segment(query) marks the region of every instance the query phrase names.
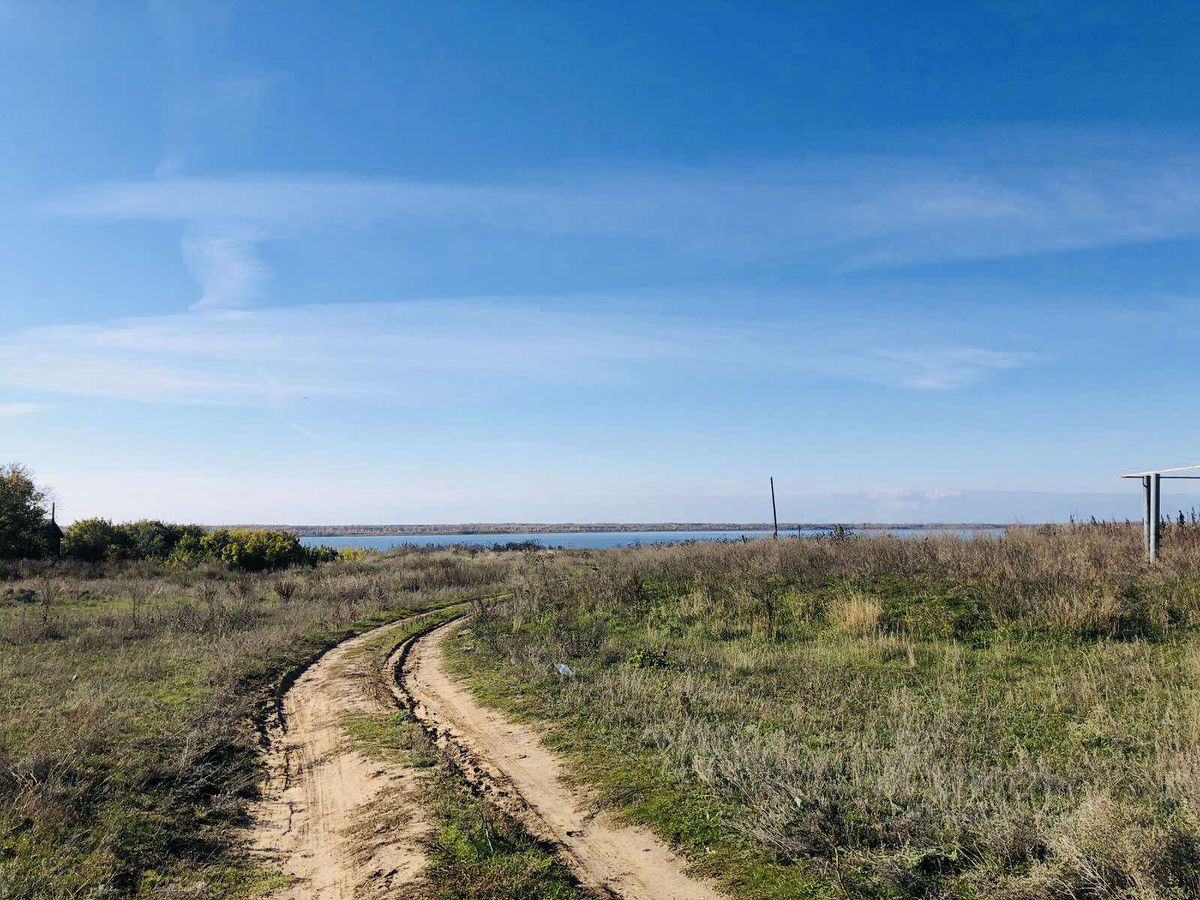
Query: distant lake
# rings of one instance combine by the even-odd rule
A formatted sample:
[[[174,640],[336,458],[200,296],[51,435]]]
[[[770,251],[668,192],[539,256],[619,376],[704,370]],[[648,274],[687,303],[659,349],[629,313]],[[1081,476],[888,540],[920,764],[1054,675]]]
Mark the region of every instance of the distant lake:
[[[548,547],[601,549],[637,545],[676,543],[692,541],[731,541],[771,537],[772,531],[749,530],[745,531],[655,531],[633,532],[578,532],[379,535],[302,536],[299,541],[308,546],[352,547],[385,550],[400,546],[473,546],[490,547],[496,544],[532,542]],[[902,537],[917,537],[948,533],[931,529],[896,528],[859,530],[849,529],[852,533],[870,536],[886,533]],[[982,534],[1003,535],[1004,529],[964,529],[956,532],[965,538]],[[810,537],[830,534],[828,529],[810,529],[799,532],[804,536]],[[781,538],[797,536],[797,531],[780,532]]]

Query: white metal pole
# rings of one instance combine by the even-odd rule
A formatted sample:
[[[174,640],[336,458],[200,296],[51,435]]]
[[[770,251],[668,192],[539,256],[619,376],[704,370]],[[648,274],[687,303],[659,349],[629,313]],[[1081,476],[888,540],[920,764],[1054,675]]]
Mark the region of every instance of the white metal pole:
[[[1152,503],[1151,498],[1151,476],[1146,475],[1142,477],[1143,493],[1143,539],[1144,551],[1148,560],[1153,561],[1151,534]]]
[[[1151,490],[1151,526],[1150,533],[1151,539],[1150,560],[1155,563],[1158,559],[1160,552],[1160,533],[1161,511],[1160,492],[1161,476],[1158,472],[1151,476],[1152,485]]]

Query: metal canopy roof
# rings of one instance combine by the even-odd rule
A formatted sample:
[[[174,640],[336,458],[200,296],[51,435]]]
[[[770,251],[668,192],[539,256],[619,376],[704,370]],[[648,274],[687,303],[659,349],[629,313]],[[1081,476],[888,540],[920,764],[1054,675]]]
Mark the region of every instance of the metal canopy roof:
[[[1121,476],[1123,478],[1139,478],[1156,475],[1167,478],[1200,478],[1200,475],[1171,475],[1166,473],[1184,472],[1187,471],[1200,471],[1200,465],[1177,467],[1126,474]]]

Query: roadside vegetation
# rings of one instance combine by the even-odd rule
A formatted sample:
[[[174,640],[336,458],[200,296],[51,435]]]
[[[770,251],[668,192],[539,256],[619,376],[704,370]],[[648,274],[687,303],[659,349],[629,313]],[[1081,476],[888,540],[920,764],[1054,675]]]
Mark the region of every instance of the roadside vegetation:
[[[332,561],[340,555],[332,547],[305,547],[295,535],[278,529],[212,528],[147,520],[116,524],[105,518],[88,518],[75,521],[63,531],[54,521],[49,492],[37,484],[31,471],[21,464],[0,465],[0,566],[4,560],[63,559],[90,564],[145,561],[186,567],[208,562],[217,563],[238,571],[257,572]]]
[[[238,844],[238,829],[263,779],[258,730],[276,691],[321,650],[346,636],[408,614],[495,592],[510,568],[497,554],[429,551],[376,555],[261,574],[243,573],[222,562],[8,563],[0,581],[0,808],[0,897],[98,897],[211,898],[252,895],[273,884],[271,875],[254,867]]]
[[[435,817],[436,831],[430,846],[430,857],[422,900],[586,900],[591,896],[583,891],[550,847],[546,847],[531,837],[525,829],[484,800],[472,794],[462,779],[443,772],[428,784],[426,797]]]
[[[657,829],[735,896],[747,898],[1189,898],[1200,894],[1200,535],[1192,526],[1170,525],[1163,562],[1152,570],[1143,564],[1138,529],[1120,524],[1016,529],[1005,537],[799,539],[529,555],[521,567],[513,601],[488,607],[455,639],[455,664],[485,700],[545,724],[550,739],[613,812]]]

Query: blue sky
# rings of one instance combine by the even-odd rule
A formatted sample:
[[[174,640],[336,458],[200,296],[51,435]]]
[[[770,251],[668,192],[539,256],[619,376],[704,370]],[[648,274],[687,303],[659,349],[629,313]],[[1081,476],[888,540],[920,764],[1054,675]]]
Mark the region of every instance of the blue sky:
[[[1196,417],[1200,225],[1200,11],[1185,3],[779,4],[761,3],[51,4],[0,2],[0,459],[23,461],[54,489],[66,519],[90,515],[226,522],[633,521],[761,520],[769,516],[766,476],[776,476],[782,518],[806,521],[1037,521],[1077,515],[1138,516],[1138,496],[1121,471],[1200,462]],[[1165,507],[1200,501],[1172,484]]]

